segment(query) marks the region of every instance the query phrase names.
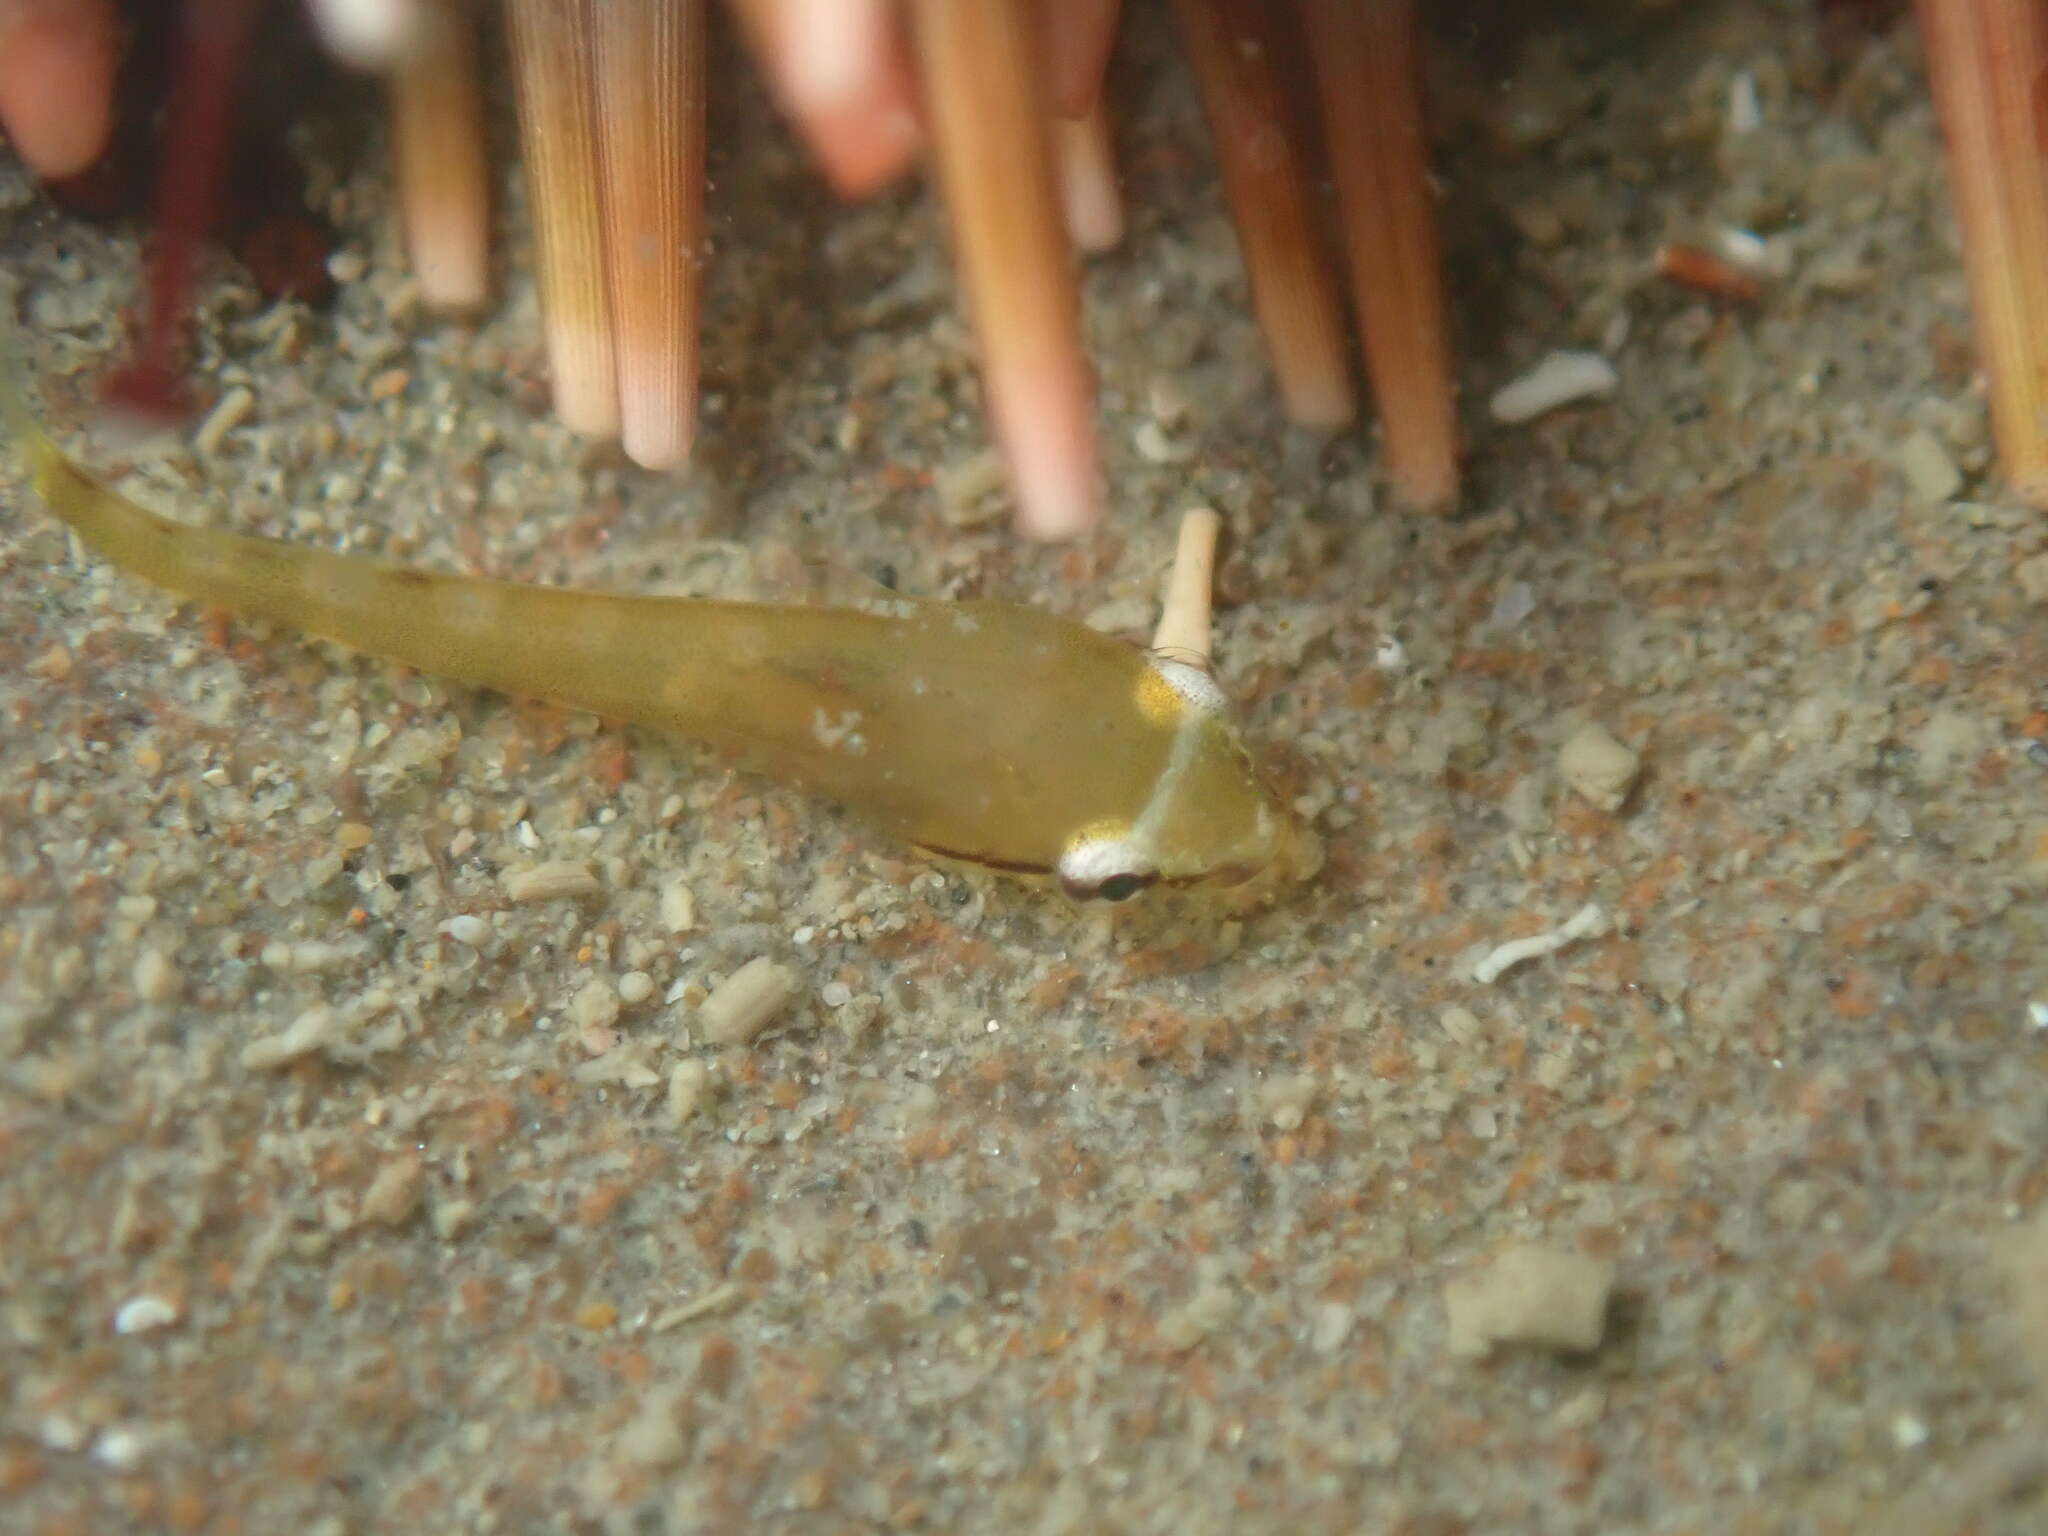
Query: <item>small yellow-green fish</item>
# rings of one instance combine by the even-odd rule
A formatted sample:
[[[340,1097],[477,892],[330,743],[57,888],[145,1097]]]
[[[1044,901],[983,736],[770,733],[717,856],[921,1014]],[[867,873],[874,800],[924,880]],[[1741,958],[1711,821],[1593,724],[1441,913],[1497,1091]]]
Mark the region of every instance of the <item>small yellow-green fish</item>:
[[[180,524],[133,504],[64,454],[32,417],[8,356],[0,399],[40,499],[90,546],[124,570],[180,595],[335,641],[432,674],[668,731],[729,751],[758,771],[839,801],[883,831],[933,855],[1021,875],[1051,877],[1075,900],[1124,901],[1155,885],[1245,888],[1267,874],[1292,874],[1303,843],[1289,815],[1267,792],[1208,672],[1028,607],[994,602],[893,602],[887,611],[606,594],[456,576]]]

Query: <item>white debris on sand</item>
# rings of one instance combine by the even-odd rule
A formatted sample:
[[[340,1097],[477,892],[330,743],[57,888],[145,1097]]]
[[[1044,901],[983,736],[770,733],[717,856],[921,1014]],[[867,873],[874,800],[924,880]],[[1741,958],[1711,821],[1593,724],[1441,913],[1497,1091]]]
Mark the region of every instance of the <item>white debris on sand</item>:
[[[516,904],[565,897],[580,898],[597,894],[602,887],[588,865],[580,861],[552,861],[523,870],[507,871],[501,879],[507,899]]]
[[[951,527],[965,529],[983,526],[999,520],[1008,513],[1004,498],[999,495],[1005,485],[1005,467],[1000,454],[993,449],[986,449],[959,462],[943,467],[935,474],[933,483],[943,520]]]
[[[676,878],[663,886],[659,898],[659,911],[663,926],[670,934],[680,934],[692,930],[697,924],[697,907],[693,891],[686,882]]]
[[[1492,950],[1472,968],[1472,979],[1484,985],[1491,984],[1510,968],[1527,960],[1553,953],[1580,939],[1597,937],[1609,931],[1609,919],[1596,903],[1588,903],[1556,930],[1504,943]]]
[[[363,1195],[360,1211],[362,1220],[393,1228],[405,1225],[420,1207],[425,1190],[425,1174],[419,1161],[410,1155],[389,1159],[381,1166]]]
[[[1952,500],[1964,487],[1963,475],[1938,439],[1924,427],[1908,434],[1895,451],[1895,462],[1913,495],[1926,504],[1935,505]]]
[[[1613,1263],[1524,1243],[1503,1251],[1484,1270],[1448,1281],[1444,1290],[1451,1353],[1462,1358],[1480,1358],[1499,1344],[1524,1343],[1561,1351],[1583,1353],[1596,1349],[1601,1339],[1615,1274]]]
[[[714,1044],[728,1045],[749,1043],[785,1010],[797,993],[797,978],[788,968],[760,955],[733,972],[708,995],[698,1012],[704,1038]]]
[[[692,1059],[679,1062],[671,1069],[666,1096],[666,1108],[671,1123],[676,1126],[683,1126],[696,1114],[705,1099],[708,1087],[709,1071],[702,1061]]]
[[[155,1331],[175,1323],[181,1317],[176,1303],[160,1296],[145,1294],[133,1298],[122,1305],[115,1314],[112,1325],[114,1333],[125,1336]]]
[[[241,1053],[241,1064],[252,1071],[280,1068],[311,1053],[329,1050],[345,1041],[353,1030],[353,1025],[331,1006],[321,1004],[305,1009],[283,1032],[251,1042]]]
[[[440,925],[440,931],[453,940],[471,948],[480,947],[490,935],[489,925],[481,918],[472,914],[458,914],[447,919]]]
[[[1494,420],[1511,425],[1530,422],[1564,405],[1612,394],[1619,385],[1618,373],[1604,356],[1594,352],[1557,350],[1548,354],[1533,368],[1497,390],[1488,404]]]
[[[1640,755],[1598,724],[1588,723],[1573,734],[1560,751],[1558,766],[1564,782],[1584,799],[1600,809],[1611,812],[1621,809],[1640,771]]]

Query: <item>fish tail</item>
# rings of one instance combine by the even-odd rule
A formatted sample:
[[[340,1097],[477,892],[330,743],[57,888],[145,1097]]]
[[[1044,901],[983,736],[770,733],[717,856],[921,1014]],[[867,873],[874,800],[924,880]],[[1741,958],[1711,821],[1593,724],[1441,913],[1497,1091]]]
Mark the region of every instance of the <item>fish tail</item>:
[[[744,607],[542,588],[430,571],[179,522],[144,507],[113,489],[57,446],[29,406],[22,357],[6,301],[0,298],[0,414],[28,471],[31,487],[50,512],[113,565],[183,597],[328,639],[441,676],[626,719],[678,724],[662,679],[678,657],[723,649],[712,631],[752,632]]]
[[[0,299],[0,417],[28,474],[29,487],[52,515],[75,531],[86,544],[126,570],[183,595],[235,605],[238,584],[233,578],[238,550],[257,541],[186,525],[151,511],[120,494],[65,452],[42,424],[31,405],[25,359],[11,301]]]
[[[20,352],[0,298],[0,408],[40,500],[91,548],[121,569],[180,596],[330,640],[443,677],[672,730],[718,745],[751,751],[767,739],[795,741],[797,753],[816,755],[813,718],[835,695],[809,679],[838,669],[847,643],[882,622],[866,615],[547,588],[444,573],[180,522],[143,507],[106,484],[56,446],[27,403]]]

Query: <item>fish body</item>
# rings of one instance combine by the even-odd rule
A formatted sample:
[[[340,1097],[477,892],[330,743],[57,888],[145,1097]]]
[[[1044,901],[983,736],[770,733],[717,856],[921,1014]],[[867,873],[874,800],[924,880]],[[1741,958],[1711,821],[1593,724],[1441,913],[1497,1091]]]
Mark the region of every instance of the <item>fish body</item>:
[[[996,602],[893,601],[885,611],[596,593],[458,576],[178,523],[134,504],[61,451],[31,415],[12,378],[1,400],[41,501],[91,547],[126,571],[188,598],[324,638],[443,677],[659,729],[727,750],[757,770],[839,801],[883,831],[930,853],[1020,875],[1052,877],[1075,899],[1125,900],[1156,884],[1238,887],[1287,864],[1298,846],[1291,819],[1266,791],[1209,675],[1038,609]]]

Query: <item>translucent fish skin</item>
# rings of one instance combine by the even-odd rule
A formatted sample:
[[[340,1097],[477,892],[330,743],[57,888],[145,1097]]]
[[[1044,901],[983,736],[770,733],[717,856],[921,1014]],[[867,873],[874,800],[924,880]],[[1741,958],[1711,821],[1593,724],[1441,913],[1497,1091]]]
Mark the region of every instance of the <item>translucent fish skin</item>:
[[[1288,816],[1268,795],[1205,677],[1191,688],[1180,670],[1112,638],[1036,609],[992,602],[897,602],[889,612],[591,593],[449,575],[176,523],[123,498],[56,448],[10,385],[5,409],[41,500],[89,545],[124,570],[181,595],[398,661],[424,672],[676,733],[730,751],[758,770],[841,802],[885,832],[933,853],[1019,874],[1059,876],[1074,895],[1119,898],[1155,883],[1239,885],[1288,860],[1295,838]]]

